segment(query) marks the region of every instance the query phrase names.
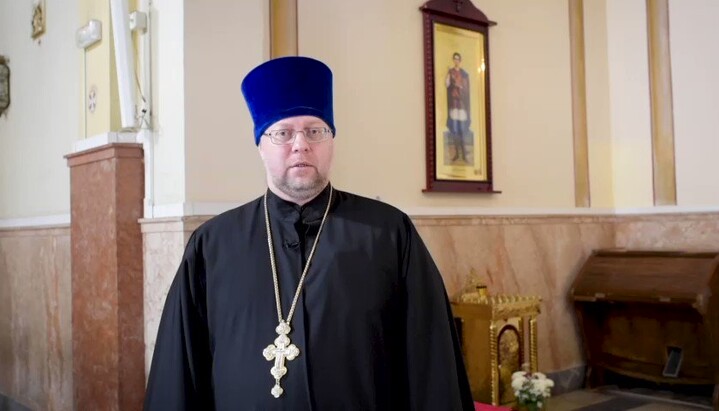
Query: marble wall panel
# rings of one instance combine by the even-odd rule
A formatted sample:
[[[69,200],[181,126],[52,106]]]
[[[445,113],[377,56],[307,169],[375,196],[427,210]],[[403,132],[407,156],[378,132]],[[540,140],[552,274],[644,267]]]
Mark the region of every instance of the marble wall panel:
[[[568,297],[570,287],[581,265],[593,249],[612,247],[614,242],[613,217],[524,217],[440,218],[419,217],[414,219],[417,228],[435,260],[443,276],[449,297],[457,298],[463,290],[478,282],[486,284],[491,294],[515,294],[540,296],[542,300],[542,313],[538,318],[539,354],[539,368],[545,371],[556,371],[575,367],[584,363],[581,342],[572,305]]]
[[[704,250],[719,251],[719,213],[696,213],[692,214],[681,214],[638,216],[625,216],[618,218],[616,246],[625,248],[640,249],[673,250]]]
[[[142,215],[144,169],[141,145],[117,143],[99,147],[67,156],[71,174],[72,289],[74,406],[78,409],[129,410],[141,410],[144,396],[144,347],[142,239],[139,221]]]
[[[54,410],[71,410],[73,404],[71,304],[70,233],[69,227],[35,229],[0,229],[0,392],[31,409]]]
[[[161,315],[167,293],[180,263],[186,243],[194,230],[210,217],[190,217],[182,219],[155,219],[141,220],[143,240],[144,278],[144,314],[145,366],[146,378],[149,372]]]

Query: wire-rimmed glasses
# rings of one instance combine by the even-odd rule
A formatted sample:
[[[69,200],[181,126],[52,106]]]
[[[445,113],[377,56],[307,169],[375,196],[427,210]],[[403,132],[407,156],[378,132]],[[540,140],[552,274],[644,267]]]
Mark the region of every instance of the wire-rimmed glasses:
[[[280,145],[286,145],[294,143],[296,137],[299,132],[302,132],[306,141],[310,143],[318,143],[326,140],[332,136],[332,131],[325,127],[312,127],[298,130],[286,129],[282,129],[267,131],[263,135],[268,136],[273,144]]]

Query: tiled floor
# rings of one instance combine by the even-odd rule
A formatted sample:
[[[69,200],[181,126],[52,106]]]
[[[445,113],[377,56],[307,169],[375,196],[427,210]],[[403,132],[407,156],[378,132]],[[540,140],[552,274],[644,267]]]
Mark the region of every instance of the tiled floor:
[[[547,411],[663,411],[687,411],[712,410],[711,406],[707,405],[692,404],[684,401],[679,401],[638,394],[621,392],[614,390],[584,390],[574,391],[550,398],[547,407]]]

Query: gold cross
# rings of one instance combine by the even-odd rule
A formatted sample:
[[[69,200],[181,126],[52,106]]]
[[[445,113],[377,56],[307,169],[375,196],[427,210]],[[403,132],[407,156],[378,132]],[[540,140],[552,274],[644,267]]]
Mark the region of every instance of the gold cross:
[[[277,399],[284,391],[280,385],[280,380],[287,372],[285,365],[285,359],[290,361],[296,358],[299,354],[299,349],[292,343],[287,335],[291,330],[288,324],[283,321],[275,328],[278,335],[273,344],[268,345],[263,351],[263,356],[269,361],[274,360],[274,364],[270,371],[275,380],[275,384],[270,393]]]

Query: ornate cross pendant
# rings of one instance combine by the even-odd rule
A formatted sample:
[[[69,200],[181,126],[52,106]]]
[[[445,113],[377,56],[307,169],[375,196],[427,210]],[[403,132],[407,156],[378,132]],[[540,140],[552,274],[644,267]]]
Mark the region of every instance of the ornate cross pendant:
[[[295,345],[291,343],[287,334],[291,331],[291,327],[282,320],[276,328],[278,335],[273,344],[268,345],[263,351],[263,355],[266,360],[270,361],[274,360],[274,364],[270,371],[275,380],[275,384],[270,393],[276,398],[280,397],[284,391],[280,385],[280,380],[287,372],[285,365],[285,359],[290,361],[296,358],[299,354],[299,350]]]

